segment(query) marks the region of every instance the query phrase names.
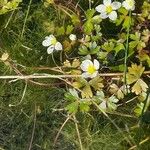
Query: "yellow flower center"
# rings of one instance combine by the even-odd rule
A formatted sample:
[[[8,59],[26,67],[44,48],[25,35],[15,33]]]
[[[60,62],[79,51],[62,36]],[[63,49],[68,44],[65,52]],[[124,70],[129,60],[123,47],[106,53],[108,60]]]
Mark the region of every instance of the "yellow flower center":
[[[51,41],[51,44],[54,45],[57,43],[56,37],[55,39],[54,37]]]
[[[94,66],[95,65],[89,65],[87,70],[89,74],[93,74],[96,70]]]
[[[112,12],[113,11],[112,6],[107,6],[106,9],[106,11],[108,14]]]

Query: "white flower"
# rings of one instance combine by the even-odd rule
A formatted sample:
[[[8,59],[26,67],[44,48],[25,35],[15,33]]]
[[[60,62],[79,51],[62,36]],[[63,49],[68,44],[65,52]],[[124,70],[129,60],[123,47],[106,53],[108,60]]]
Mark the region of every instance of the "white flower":
[[[134,10],[135,8],[135,1],[133,0],[125,0],[122,4],[123,7],[125,7],[125,9],[130,10]]]
[[[95,9],[100,13],[100,17],[103,19],[107,18],[108,16],[112,21],[113,19],[113,21],[117,19],[117,12],[115,10],[119,9],[121,7],[121,3],[119,2],[113,2],[110,0],[103,0],[103,4],[98,5]]]
[[[90,60],[85,60],[81,63],[80,68],[81,66],[81,69],[85,72],[81,75],[85,78],[93,78],[97,76],[98,75],[98,71],[96,70],[98,70],[100,66],[99,62],[95,59],[94,58],[94,63]]]
[[[70,34],[69,38],[71,41],[75,41],[77,38],[75,34]]]
[[[44,41],[42,43],[43,46],[48,47],[47,49],[47,53],[50,54],[55,50],[57,51],[62,50],[62,44],[59,42],[57,40],[54,36],[55,35],[49,35],[51,36],[46,36]]]

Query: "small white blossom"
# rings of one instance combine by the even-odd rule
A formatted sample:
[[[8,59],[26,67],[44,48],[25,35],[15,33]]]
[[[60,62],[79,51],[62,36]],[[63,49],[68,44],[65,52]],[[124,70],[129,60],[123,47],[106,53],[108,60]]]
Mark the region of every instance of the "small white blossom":
[[[122,4],[123,7],[128,10],[132,10],[132,12],[135,8],[135,1],[133,0],[125,0]]]
[[[95,59],[94,58],[94,63],[90,60],[84,60],[81,64],[80,66],[81,68],[84,72],[83,74],[82,72],[82,76],[85,78],[93,78],[97,76],[98,74],[98,70],[100,66],[99,62]]]
[[[119,2],[113,2],[110,0],[103,0],[103,4],[98,5],[95,9],[100,13],[100,17],[103,19],[110,17],[108,18],[112,20],[113,20],[113,21],[117,19],[117,14],[116,10],[120,8],[121,7],[121,3]]]
[[[43,46],[48,47],[47,49],[47,53],[50,54],[55,50],[57,51],[62,50],[62,44],[59,42],[57,40],[54,36],[55,35],[49,35],[51,36],[46,36],[44,41],[42,43]]]
[[[70,34],[69,38],[71,41],[75,41],[77,38],[75,34]]]

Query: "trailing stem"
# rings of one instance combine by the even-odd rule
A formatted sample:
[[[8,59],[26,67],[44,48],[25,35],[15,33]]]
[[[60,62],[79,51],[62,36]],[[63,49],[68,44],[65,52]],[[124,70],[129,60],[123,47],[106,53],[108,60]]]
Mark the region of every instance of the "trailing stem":
[[[131,23],[131,11],[129,11],[129,24],[127,30],[126,44],[125,48],[125,52],[124,65],[124,82],[126,87],[125,90],[128,91],[127,88],[127,81],[126,77],[127,71],[127,60],[128,56],[129,44],[129,38]]]
[[[75,115],[73,117],[75,121],[74,120],[76,129],[79,142],[80,148],[80,150],[83,150],[83,148],[80,134],[78,126]]]
[[[21,34],[21,40],[22,38],[24,33],[27,20],[29,13],[32,2],[32,0],[30,0],[28,6],[27,12],[25,18],[22,31]]]

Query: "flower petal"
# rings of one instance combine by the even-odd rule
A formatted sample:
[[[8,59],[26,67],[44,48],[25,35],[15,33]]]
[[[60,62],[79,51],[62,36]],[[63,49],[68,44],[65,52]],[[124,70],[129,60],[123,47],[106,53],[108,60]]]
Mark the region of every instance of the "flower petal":
[[[84,60],[81,64],[80,66],[83,71],[87,71],[89,65],[93,65],[92,61],[90,60]]]
[[[85,78],[89,78],[91,76],[87,73],[89,72],[84,72],[83,74],[82,72],[82,77]]]
[[[135,1],[133,0],[125,0],[122,4],[123,7],[125,7],[125,9],[130,10],[134,10],[135,8]]]
[[[69,38],[71,41],[75,41],[77,38],[75,34],[70,34]]]
[[[110,5],[111,4],[111,0],[103,0],[103,4],[106,6]]]
[[[58,41],[55,45],[55,49],[58,51],[63,49],[62,46],[63,45],[59,42]]]
[[[52,45],[47,48],[47,53],[50,54],[54,51],[54,45]]]
[[[56,37],[52,34],[48,36],[50,37],[48,38],[51,38],[52,39]]]
[[[93,78],[97,76],[98,75],[98,71],[95,71],[94,73],[90,75],[90,78]]]
[[[98,70],[100,66],[99,61],[98,62],[95,58],[94,60],[94,66],[96,70]]]
[[[113,21],[117,19],[117,15],[116,11],[112,11],[108,16],[112,21],[113,19]]]
[[[128,7],[128,5],[126,1],[123,1],[122,6],[127,9]]]
[[[116,10],[120,8],[121,7],[121,3],[119,2],[113,2],[111,5],[114,11],[115,10]]]
[[[47,47],[51,45],[51,39],[49,37],[45,37],[45,39],[42,43],[43,46]]]
[[[135,4],[131,9],[132,11],[135,10]]]
[[[102,4],[100,5],[99,5],[95,8],[97,12],[101,13],[106,11],[106,6]]]
[[[100,16],[102,19],[105,19],[109,16],[105,13],[101,13]]]

